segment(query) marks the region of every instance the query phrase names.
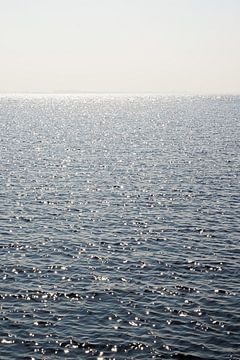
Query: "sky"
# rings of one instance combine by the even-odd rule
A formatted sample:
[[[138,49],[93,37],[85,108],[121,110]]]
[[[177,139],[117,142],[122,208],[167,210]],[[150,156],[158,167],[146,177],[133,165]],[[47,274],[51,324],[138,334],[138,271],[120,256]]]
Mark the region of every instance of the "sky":
[[[0,0],[0,93],[25,92],[109,92],[206,93],[233,93],[240,94],[240,0]]]

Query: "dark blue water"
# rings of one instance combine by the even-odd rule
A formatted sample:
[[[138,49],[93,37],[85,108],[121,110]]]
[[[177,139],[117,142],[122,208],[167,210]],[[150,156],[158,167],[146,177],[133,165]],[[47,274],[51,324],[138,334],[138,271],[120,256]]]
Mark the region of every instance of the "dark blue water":
[[[209,97],[127,96],[27,96],[0,96],[0,344],[0,359],[177,359],[240,359],[240,248],[239,244],[240,194],[240,97],[234,96]]]

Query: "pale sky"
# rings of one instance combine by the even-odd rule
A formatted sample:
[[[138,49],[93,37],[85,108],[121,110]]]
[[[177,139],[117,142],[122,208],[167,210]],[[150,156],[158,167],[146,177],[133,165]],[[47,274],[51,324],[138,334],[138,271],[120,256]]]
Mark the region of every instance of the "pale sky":
[[[169,92],[220,93],[240,93],[240,0],[0,0],[0,92]]]

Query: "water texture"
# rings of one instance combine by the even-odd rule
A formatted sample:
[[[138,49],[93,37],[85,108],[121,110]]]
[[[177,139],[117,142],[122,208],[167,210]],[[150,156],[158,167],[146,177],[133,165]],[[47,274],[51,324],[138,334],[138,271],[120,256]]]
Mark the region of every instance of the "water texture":
[[[23,95],[13,96],[1,95],[0,101],[0,359],[7,359],[223,359],[240,359],[240,256],[239,237],[240,233],[239,180],[240,158],[240,96],[191,96]]]

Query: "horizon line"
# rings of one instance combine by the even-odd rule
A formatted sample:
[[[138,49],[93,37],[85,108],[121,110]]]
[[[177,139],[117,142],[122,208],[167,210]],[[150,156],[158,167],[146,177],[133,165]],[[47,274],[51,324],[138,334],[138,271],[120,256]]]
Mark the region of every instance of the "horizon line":
[[[12,95],[131,95],[135,95],[135,96],[139,95],[143,95],[174,96],[232,96],[240,96],[240,92],[227,92],[198,91],[200,92],[192,91],[63,91],[59,90],[59,91],[15,91],[10,92],[8,91],[0,91],[0,96]]]

